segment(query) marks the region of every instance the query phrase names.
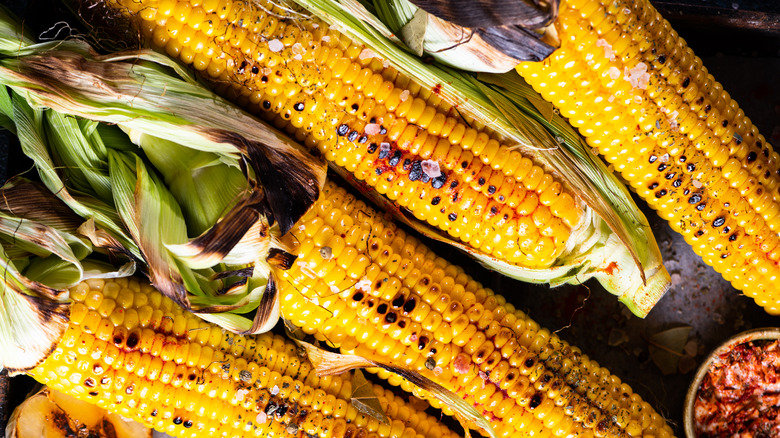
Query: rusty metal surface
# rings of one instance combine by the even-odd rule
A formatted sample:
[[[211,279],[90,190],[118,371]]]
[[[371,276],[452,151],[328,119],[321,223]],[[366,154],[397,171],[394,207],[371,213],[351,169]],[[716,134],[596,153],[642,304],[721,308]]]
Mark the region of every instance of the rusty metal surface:
[[[647,339],[659,331],[678,325],[692,326],[690,338],[697,342],[696,362],[701,361],[708,351],[733,334],[753,327],[780,326],[780,318],[769,316],[751,300],[736,291],[711,268],[707,267],[678,234],[671,231],[668,225],[649,209],[645,209],[673,280],[672,288],[645,320],[633,316],[595,282],[582,286],[566,286],[555,289],[531,286],[508,279],[482,269],[463,255],[455,254],[447,258],[466,267],[470,273],[509,298],[518,307],[527,311],[533,319],[581,349],[627,383],[669,420],[678,436],[682,436],[682,409],[685,393],[694,371],[663,375],[650,358]],[[699,30],[678,25],[671,16],[676,30],[686,39],[697,54],[707,54],[703,63],[731,94],[763,133],[776,147],[780,145],[780,45],[763,42],[759,49],[750,50],[753,39],[746,39],[743,44],[725,29],[719,36],[703,40],[693,33]],[[27,168],[20,168],[18,151],[10,150],[10,156],[6,155],[6,146],[14,141],[0,133],[0,159],[18,172]],[[4,428],[2,417],[6,403],[0,389],[0,431]],[[738,48],[737,56],[720,51],[722,47]],[[441,254],[452,254],[451,250],[433,244]],[[12,390],[25,387],[23,383],[10,386]],[[0,166],[0,179],[5,170]],[[4,381],[0,376],[0,388]]]

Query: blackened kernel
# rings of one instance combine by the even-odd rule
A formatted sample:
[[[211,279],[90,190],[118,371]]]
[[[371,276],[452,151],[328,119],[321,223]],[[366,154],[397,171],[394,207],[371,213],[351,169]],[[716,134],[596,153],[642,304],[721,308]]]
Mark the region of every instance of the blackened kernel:
[[[688,200],[689,204],[696,204],[700,202],[702,198],[700,193],[694,193]]]
[[[385,320],[386,322],[391,324],[396,322],[397,318],[397,314],[394,312],[390,312],[386,315]]]
[[[155,408],[150,414],[152,417],[156,417],[158,414],[158,410]]]
[[[495,186],[493,185],[489,185],[487,191],[488,195],[493,195],[496,191],[497,190]]]
[[[708,113],[711,109],[712,108],[710,104],[706,105],[704,109],[705,113]]]
[[[263,83],[267,83],[269,79],[267,75],[263,75],[261,78],[261,82]]]
[[[358,137],[360,134],[356,131],[352,130],[347,137],[347,139],[351,142],[355,141]]]
[[[294,104],[293,108],[297,111],[303,111],[305,108],[305,104],[302,102],[298,102]]]
[[[660,172],[664,171],[667,167],[667,165],[663,163],[659,165],[657,169],[658,169],[659,173]]]
[[[356,103],[351,105],[351,109],[354,111],[358,111],[359,109],[359,105]]]
[[[387,133],[387,129],[383,126],[380,125],[380,129],[379,134],[382,135],[386,135]]]
[[[749,163],[754,161],[757,159],[757,155],[755,151],[752,151],[748,154],[747,159],[747,160]]]
[[[716,228],[721,226],[724,225],[725,221],[725,217],[721,216],[713,220],[712,225],[712,227]]]
[[[127,347],[131,348],[131,349],[135,348],[138,344],[140,340],[139,335],[137,332],[133,332],[128,335],[126,342]]]
[[[431,184],[434,189],[439,189],[443,187],[446,182],[447,178],[446,174],[442,173],[441,175],[437,177],[432,179]]]
[[[682,85],[682,87],[685,88],[687,88],[690,83],[690,79],[691,78],[687,77],[683,80]]]
[[[403,306],[403,312],[407,314],[413,311],[416,306],[416,301],[414,297],[413,297],[406,301],[406,302]]]
[[[467,161],[463,161],[461,164],[461,167],[464,169],[468,167],[468,163]]]
[[[368,138],[366,135],[362,135],[358,140],[358,143],[363,144],[367,142]]]
[[[405,298],[403,294],[400,294],[395,297],[391,303],[392,307],[395,308],[399,308],[404,304]]]
[[[506,198],[502,195],[499,195],[497,199],[501,202],[503,202],[505,199]]]
[[[766,158],[767,157],[769,156],[769,150],[767,149],[763,149],[763,154]]]
[[[453,189],[457,187],[458,186],[458,182],[456,181],[452,181],[450,184],[450,189]]]
[[[728,234],[731,230],[730,227],[726,226],[722,231],[724,234]]]
[[[349,126],[346,124],[341,124],[337,129],[337,134],[340,136],[346,136],[349,132]]]
[[[535,362],[536,361],[532,358],[528,358],[524,363],[524,366],[527,368],[529,368],[533,366]]]
[[[411,167],[412,162],[411,159],[407,159],[409,158],[403,160],[402,169],[405,171],[409,171]]]
[[[656,189],[659,185],[660,184],[656,182],[652,182],[652,183],[648,185],[648,189],[652,190]]]
[[[733,234],[731,234],[728,239],[731,242],[737,240],[737,234],[735,233]]]
[[[685,155],[682,155],[678,158],[679,162],[683,163],[686,162],[687,158]]]
[[[655,155],[651,155],[649,158],[649,163],[655,163],[653,162],[657,161],[658,157]]]
[[[535,393],[531,398],[529,405],[529,409],[534,409],[538,407],[541,403],[542,401],[541,394],[539,393]]]
[[[670,172],[665,175],[665,179],[669,180],[673,179],[676,175],[676,173],[674,172]]]
[[[766,171],[764,175],[764,178],[769,178],[771,174],[770,171]]]
[[[429,357],[425,362],[425,367],[430,370],[434,370],[436,366],[436,363],[434,359]]]
[[[703,230],[698,230],[696,233],[696,235],[700,237],[701,236],[705,233],[704,232]]]
[[[193,421],[187,420],[185,421],[184,421],[182,425],[186,428],[188,428],[192,427],[193,423],[191,422]]]
[[[687,196],[689,193],[690,195],[690,189],[686,188],[685,190],[684,188],[683,194]]]
[[[398,150],[396,150],[391,158],[388,162],[390,166],[395,166],[399,163],[402,156],[402,152]]]
[[[91,388],[96,386],[96,383],[94,379],[90,377],[86,379],[85,378],[84,385]]]
[[[448,216],[449,221],[455,221],[457,218],[457,214],[455,213],[450,213]]]
[[[358,291],[353,295],[353,300],[356,301],[360,301],[364,298],[364,294],[362,292]]]
[[[423,350],[427,345],[429,341],[429,339],[425,336],[420,336],[418,342],[418,349]]]
[[[406,322],[403,320],[402,320],[398,322],[398,327],[403,329],[404,328],[406,327]]]
[[[179,416],[175,417],[174,417],[172,421],[174,424],[179,425],[183,423],[183,419]]]
[[[370,155],[371,154],[375,153],[378,148],[378,144],[376,143],[370,143],[367,149],[367,151]]]
[[[413,161],[408,176],[409,180],[414,181],[422,178],[424,174],[421,163],[420,161]]]
[[[378,314],[384,314],[387,312],[388,308],[387,304],[383,303],[379,305],[376,310]]]
[[[730,254],[722,254],[721,257],[722,259],[726,259]]]
[[[723,127],[727,127],[728,125],[728,120],[723,120],[722,125]]]
[[[673,181],[672,185],[674,186],[672,187],[679,188],[682,184],[682,180],[680,179],[676,179],[678,180]]]
[[[441,199],[438,195],[431,200],[431,204],[434,205],[438,205],[440,203]]]
[[[662,54],[663,55],[659,55],[658,58],[657,57],[659,63],[664,64],[666,60],[666,56]]]
[[[481,177],[478,180],[478,185],[480,186],[484,185],[486,181],[485,178]]]
[[[496,206],[492,206],[490,210],[491,215],[496,215],[498,212],[498,208]]]
[[[97,391],[93,391],[88,393],[90,396],[94,397],[98,396],[99,393]]]
[[[688,172],[693,172],[695,169],[695,165],[692,163],[690,163],[686,165],[686,168]]]
[[[703,211],[705,209],[706,205],[705,203],[699,203],[695,208],[699,211]]]
[[[384,170],[381,168],[377,168],[379,167],[375,168],[375,172],[377,175],[381,175],[382,174]]]
[[[666,195],[667,193],[668,192],[664,189],[662,189],[655,194],[656,198],[660,198]]]

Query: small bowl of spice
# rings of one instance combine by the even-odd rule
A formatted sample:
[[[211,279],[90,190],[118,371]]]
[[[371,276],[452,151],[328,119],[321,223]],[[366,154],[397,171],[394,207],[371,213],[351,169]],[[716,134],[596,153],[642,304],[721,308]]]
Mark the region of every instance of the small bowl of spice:
[[[714,350],[700,366],[687,393],[683,414],[685,433],[688,438],[735,437],[780,437],[780,328],[763,328],[743,332],[729,339]]]

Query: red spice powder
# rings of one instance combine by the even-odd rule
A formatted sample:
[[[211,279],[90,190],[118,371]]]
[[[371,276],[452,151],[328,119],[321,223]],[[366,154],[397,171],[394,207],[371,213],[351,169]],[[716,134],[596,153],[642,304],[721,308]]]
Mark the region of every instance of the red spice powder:
[[[713,437],[752,437],[757,438],[780,437],[780,348],[777,341],[754,341],[741,344],[716,358],[700,386],[694,406],[694,419],[697,436],[702,438]]]

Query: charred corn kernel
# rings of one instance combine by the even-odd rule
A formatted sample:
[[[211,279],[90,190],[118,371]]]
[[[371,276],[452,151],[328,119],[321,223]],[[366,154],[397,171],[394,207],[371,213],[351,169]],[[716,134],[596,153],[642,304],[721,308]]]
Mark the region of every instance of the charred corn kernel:
[[[562,42],[561,47],[542,63],[524,62],[516,69],[538,92],[557,107],[622,175],[645,200],[680,233],[707,242],[694,244],[694,251],[719,270],[737,288],[766,303],[760,304],[772,314],[780,303],[770,297],[775,278],[780,274],[780,266],[773,251],[780,229],[780,157],[703,65],[700,60],[647,0],[614,3],[594,0],[569,0],[563,2],[555,24]],[[728,262],[745,251],[752,251],[763,263]]]
[[[135,279],[81,283],[71,290],[73,316],[85,315],[85,318],[73,318],[55,351],[29,374],[45,384],[172,435],[185,437],[208,436],[300,436],[299,430],[323,438],[347,436],[348,431],[334,427],[332,417],[356,419],[357,411],[350,403],[352,385],[348,376],[317,378],[310,363],[299,357],[296,344],[277,335],[268,334],[246,337],[231,334],[184,311],[167,298]],[[126,330],[98,312],[107,299],[102,292],[107,290],[114,298],[121,293],[123,309],[128,312],[148,303],[174,320],[171,326]],[[417,431],[423,430],[438,431],[421,436],[453,438],[457,436],[423,412],[403,421]],[[398,427],[383,428],[363,417],[361,430],[352,430],[352,436],[369,434],[383,438],[396,437]],[[408,408],[404,402],[379,386],[373,385],[379,402],[389,413]],[[195,338],[173,328],[182,326],[207,332],[208,336]],[[91,315],[98,315],[98,332],[94,334],[83,327]],[[107,345],[100,336],[107,326],[114,327]]]
[[[290,270],[279,272],[283,316],[295,325],[323,340],[342,347],[342,351],[388,359],[416,371],[449,389],[470,402],[495,424],[494,430],[502,436],[521,436],[532,433],[560,436],[626,436],[629,432],[649,436],[651,432],[671,434],[671,429],[657,416],[643,423],[631,422],[611,412],[642,412],[642,399],[633,396],[631,389],[587,357],[507,304],[505,299],[484,288],[458,268],[448,263],[405,232],[383,219],[382,215],[331,182],[326,182],[322,197],[285,239],[293,247],[315,247],[306,254],[298,254],[299,260]],[[307,229],[335,216],[352,216],[356,227],[369,234],[364,245],[354,245],[352,260],[364,255],[370,264],[364,269],[372,275],[349,280],[347,287],[333,291],[330,278],[303,275],[300,268],[319,257],[318,245],[328,246],[328,242],[316,242]],[[413,389],[403,379],[380,371],[380,376],[405,389]],[[432,405],[451,412],[435,398],[416,389]],[[322,323],[313,322],[308,314],[323,313]],[[393,266],[386,260],[397,260]]]
[[[571,190],[528,158],[504,145],[486,130],[469,127],[455,108],[443,103],[439,95],[446,84],[427,91],[375,58],[369,51],[322,23],[279,8],[273,1],[262,0],[258,4],[242,1],[224,2],[212,14],[209,9],[190,1],[148,0],[110,0],[106,3],[136,19],[149,44],[197,68],[221,93],[283,129],[336,164],[344,168],[417,217],[481,251],[508,262],[530,267],[548,267],[563,253],[572,230],[584,215]],[[556,239],[539,244],[539,229],[520,236],[513,227],[503,228],[500,245],[483,235],[492,231],[472,227],[495,216],[514,222],[533,213],[533,209],[521,209],[506,201],[514,187],[534,191],[546,207],[563,198],[566,207],[550,210],[564,225],[556,228]],[[530,252],[508,251],[505,246],[537,249]],[[213,47],[214,57],[200,57],[205,47]],[[156,9],[156,14],[133,11]],[[475,211],[472,205],[491,205]]]

